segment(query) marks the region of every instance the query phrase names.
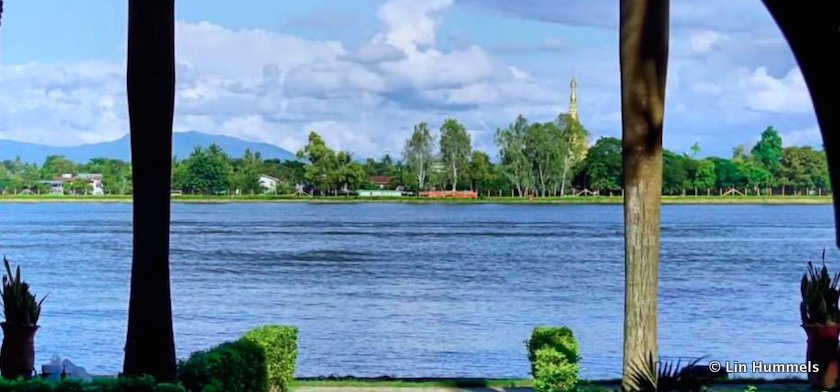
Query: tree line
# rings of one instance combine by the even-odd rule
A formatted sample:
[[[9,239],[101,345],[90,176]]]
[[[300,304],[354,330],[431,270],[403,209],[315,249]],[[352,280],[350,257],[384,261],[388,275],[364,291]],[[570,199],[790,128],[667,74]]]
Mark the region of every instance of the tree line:
[[[431,190],[473,190],[482,195],[527,196],[560,196],[585,190],[602,194],[620,194],[622,186],[622,143],[618,138],[602,137],[589,146],[589,133],[578,121],[566,114],[561,114],[553,122],[531,123],[520,115],[509,126],[496,130],[494,140],[498,153],[497,160],[480,150],[473,148],[470,135],[462,124],[454,119],[446,119],[438,131],[434,133],[425,122],[417,123],[405,142],[401,157],[386,155],[379,159],[355,160],[352,152],[332,150],[317,132],[310,132],[306,145],[297,152],[295,160],[263,159],[259,152],[245,151],[242,157],[232,158],[215,143],[206,148],[197,147],[184,159],[172,158],[172,187],[188,194],[258,194],[266,192],[259,183],[259,176],[265,174],[279,179],[276,194],[294,193],[297,185],[303,185],[311,192],[329,194],[377,187],[369,180],[374,176],[384,176],[388,181],[387,188],[410,191]],[[783,147],[781,135],[773,128],[768,126],[754,145],[734,147],[731,157],[698,157],[701,148],[696,144],[683,154],[667,150],[663,154],[663,193],[671,195],[688,194],[719,194],[725,191],[755,194],[795,194],[831,191],[824,152],[807,146]],[[101,173],[105,194],[131,194],[131,164],[124,161],[106,158],[95,158],[84,164],[77,164],[62,156],[47,156],[41,166],[16,159],[3,161],[0,167],[0,192],[17,193],[27,189],[46,194],[50,187],[41,180],[52,180],[66,173]],[[82,181],[74,181],[64,185],[67,192],[84,193],[88,184]]]

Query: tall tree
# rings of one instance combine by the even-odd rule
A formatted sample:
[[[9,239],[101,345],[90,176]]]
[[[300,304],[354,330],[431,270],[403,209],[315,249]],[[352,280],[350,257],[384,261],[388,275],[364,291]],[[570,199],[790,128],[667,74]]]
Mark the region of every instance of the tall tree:
[[[776,130],[771,125],[762,132],[760,140],[752,148],[751,153],[756,160],[760,164],[769,171],[773,173],[777,172],[779,168],[782,155],[782,139]]]
[[[529,126],[527,121],[524,116],[519,115],[514,122],[504,129],[497,129],[494,139],[494,141],[499,151],[501,158],[500,164],[504,175],[513,185],[520,196],[524,196],[533,184],[533,179],[530,161],[525,153],[525,137]]]
[[[333,185],[333,189],[351,190],[363,184],[367,180],[367,176],[362,165],[352,160],[352,154],[348,152],[342,151],[336,155],[337,166],[329,176]]]
[[[416,179],[418,188],[417,189],[421,191],[425,189],[427,174],[431,166],[434,156],[434,139],[430,132],[426,123],[422,122],[415,126],[410,138],[406,142],[403,151],[403,157],[413,175]]]
[[[714,162],[708,159],[702,159],[697,162],[696,169],[691,179],[691,186],[695,188],[706,189],[714,187],[716,183],[715,166]]]
[[[625,293],[623,363],[622,383],[625,388],[633,388],[631,375],[634,362],[657,356],[656,294],[658,278],[659,225],[662,179],[662,128],[664,113],[668,50],[669,22],[669,0],[620,0],[620,58],[622,102],[623,167],[625,195],[624,202],[625,252]]]
[[[492,180],[493,176],[493,166],[488,155],[485,153],[474,149],[471,156],[468,173],[472,189],[480,193],[487,187]]]
[[[449,182],[453,191],[457,190],[457,186],[459,178],[464,176],[469,162],[469,158],[471,151],[471,139],[464,126],[454,119],[446,119],[440,130],[440,148],[441,160],[446,170],[446,178]]]
[[[233,189],[237,189],[244,194],[250,194],[259,193],[263,191],[260,186],[259,179],[261,173],[262,163],[262,159],[259,152],[254,153],[250,149],[246,149],[243,154],[242,158],[235,160],[232,166],[231,183]]]
[[[577,165],[586,157],[589,133],[580,123],[576,118],[564,113],[558,116],[556,121],[563,147],[561,151],[562,161],[562,172],[560,182],[560,195],[565,196],[566,185],[572,169]]]
[[[559,137],[556,125],[552,123],[534,123],[529,126],[525,136],[525,154],[532,166],[532,168],[539,192],[542,196],[546,196],[548,192],[549,187],[553,174],[563,172],[560,166],[561,152],[565,150],[565,146],[560,145],[561,141]]]
[[[329,178],[337,168],[337,158],[335,152],[327,146],[319,134],[315,132],[310,132],[307,143],[302,149],[297,152],[298,159],[306,159],[308,162],[305,167],[305,172],[304,176],[307,182],[312,185],[317,189],[324,191],[332,190],[332,183]]]
[[[133,192],[133,252],[125,359],[123,372],[128,375],[150,374],[160,381],[174,381],[176,377],[175,346],[173,336],[169,269],[170,181],[171,176],[172,130],[175,90],[174,0],[129,0],[127,74],[127,88],[131,144]]]
[[[581,166],[581,173],[584,179],[582,185],[587,188],[598,190],[620,190],[622,186],[622,141],[616,138],[610,137],[602,137],[596,141],[594,145],[589,149],[587,156]]]
[[[76,167],[75,163],[61,155],[50,155],[46,157],[45,161],[40,170],[40,176],[44,179],[52,179],[57,176],[68,173],[71,174],[76,172]]]

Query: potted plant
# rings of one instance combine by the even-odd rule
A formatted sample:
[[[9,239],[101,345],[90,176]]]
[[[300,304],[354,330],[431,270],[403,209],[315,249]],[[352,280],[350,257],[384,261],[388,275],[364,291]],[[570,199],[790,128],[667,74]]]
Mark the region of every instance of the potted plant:
[[[44,299],[37,301],[36,296],[29,291],[29,284],[21,279],[19,265],[13,275],[9,262],[4,256],[3,260],[6,272],[2,279],[2,303],[5,320],[1,325],[5,336],[0,351],[0,374],[7,379],[14,379],[19,377],[30,378],[34,369],[34,337],[38,327],[37,323],[41,312],[41,305]]]
[[[836,358],[836,354],[840,332],[840,311],[838,307],[840,272],[834,274],[833,279],[825,265],[825,252],[823,252],[823,265],[821,269],[815,268],[813,264],[809,262],[807,272],[802,276],[801,287],[802,300],[800,307],[802,326],[806,333],[808,340],[806,360],[819,366],[819,373],[809,373],[809,381],[813,388],[824,389],[830,389],[836,385],[838,365]]]

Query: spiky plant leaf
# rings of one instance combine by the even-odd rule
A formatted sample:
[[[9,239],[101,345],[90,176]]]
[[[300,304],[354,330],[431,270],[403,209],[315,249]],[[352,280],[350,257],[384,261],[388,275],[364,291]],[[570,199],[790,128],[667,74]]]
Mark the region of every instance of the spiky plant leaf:
[[[3,281],[2,292],[0,292],[0,298],[2,301],[3,311],[6,322],[29,325],[37,325],[40,316],[41,306],[46,296],[38,301],[35,295],[30,292],[28,283],[24,282],[21,278],[20,266],[17,267],[13,276],[8,259],[4,256],[3,260],[6,273],[2,280]]]

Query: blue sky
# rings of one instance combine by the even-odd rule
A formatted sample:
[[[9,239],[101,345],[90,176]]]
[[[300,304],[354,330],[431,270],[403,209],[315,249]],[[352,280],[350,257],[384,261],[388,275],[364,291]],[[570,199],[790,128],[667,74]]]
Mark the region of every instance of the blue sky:
[[[548,121],[567,109],[569,76],[577,76],[580,118],[593,137],[620,135],[620,105],[617,42],[617,0],[453,0],[251,1],[177,0],[178,89],[175,131],[197,130],[275,144],[293,151],[301,146],[310,130],[319,131],[331,145],[367,156],[398,154],[413,125],[424,120],[436,129],[447,116],[460,119],[470,131],[475,147],[495,153],[492,134],[522,112],[530,121]],[[665,146],[681,153],[698,141],[702,155],[729,155],[733,146],[753,143],[766,125],[776,126],[787,144],[821,144],[804,82],[780,32],[757,0],[673,0],[670,67],[665,126]],[[126,2],[103,0],[7,0],[0,35],[0,138],[56,145],[72,145],[117,139],[127,132],[124,81]]]

